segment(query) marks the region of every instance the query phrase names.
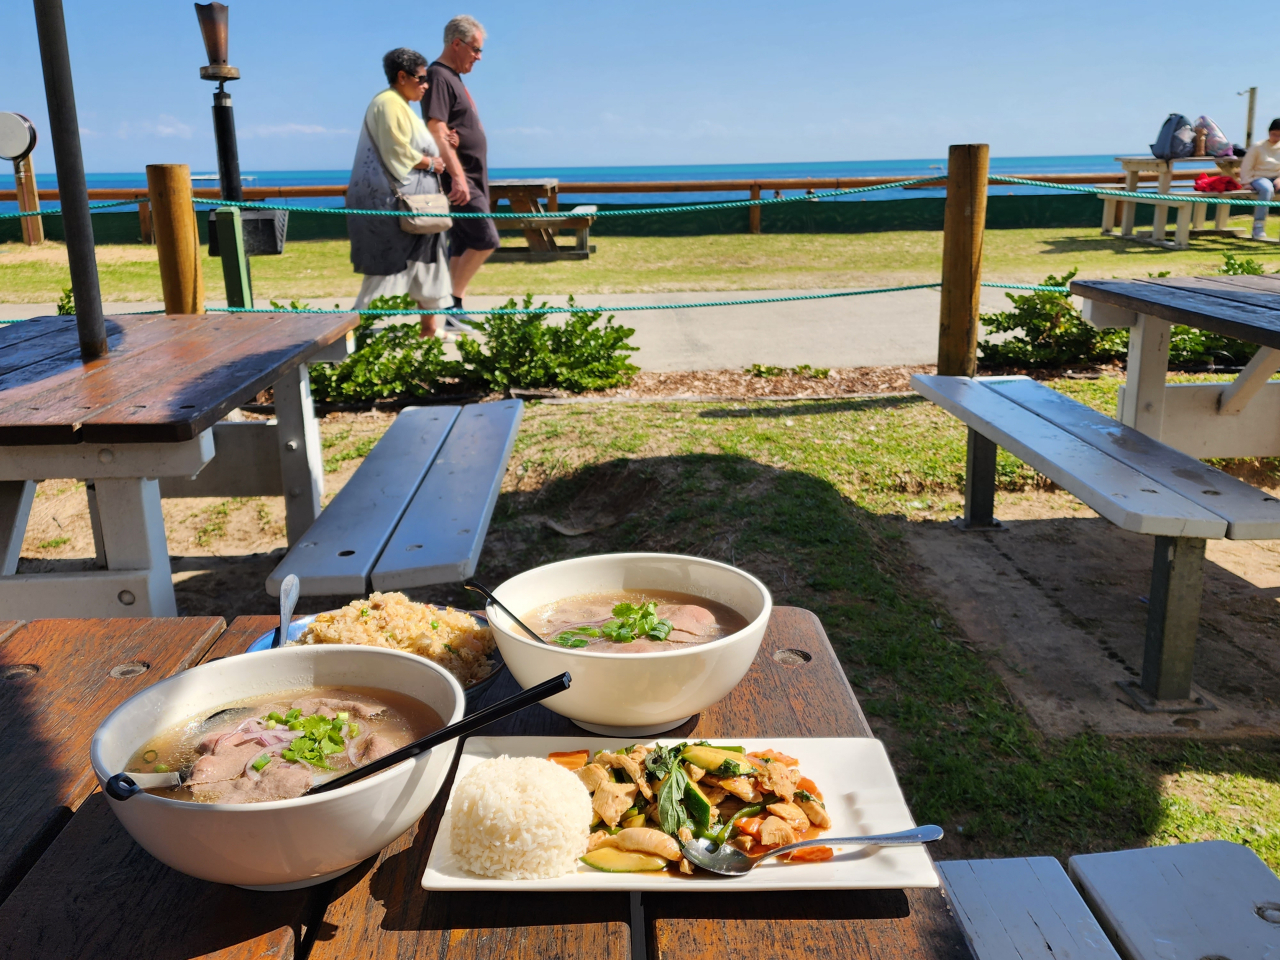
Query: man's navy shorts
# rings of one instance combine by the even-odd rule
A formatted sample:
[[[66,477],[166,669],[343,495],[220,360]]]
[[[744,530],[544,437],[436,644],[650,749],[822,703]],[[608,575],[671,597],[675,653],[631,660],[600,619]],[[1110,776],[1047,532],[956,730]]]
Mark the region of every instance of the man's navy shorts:
[[[498,248],[500,244],[499,234],[493,220],[488,218],[468,217],[466,218],[454,218],[450,230],[450,257],[457,257],[467,250],[489,250]],[[488,197],[482,194],[473,194],[468,202],[461,206],[451,206],[451,212],[490,213]]]

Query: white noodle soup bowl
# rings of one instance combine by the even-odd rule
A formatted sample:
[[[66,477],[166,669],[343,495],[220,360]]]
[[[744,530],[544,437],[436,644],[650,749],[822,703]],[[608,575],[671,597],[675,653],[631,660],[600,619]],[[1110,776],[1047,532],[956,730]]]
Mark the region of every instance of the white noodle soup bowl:
[[[669,650],[640,653],[597,652],[594,648],[573,649],[533,640],[492,602],[486,611],[497,644],[512,675],[524,689],[568,671],[572,676],[571,688],[545,701],[543,705],[589,731],[611,736],[650,736],[673,728],[726,696],[747,673],[760,646],[772,609],[771,594],[761,581],[736,567],[698,557],[647,553],[615,553],[577,558],[535,568],[505,581],[492,592],[517,618],[553,602],[581,595],[622,591],[676,592],[722,603],[748,620],[745,628],[722,638],[696,645],[672,643]]]
[[[155,858],[178,871],[204,880],[266,890],[286,890],[309,886],[342,874],[384,847],[419,820],[442,786],[458,746],[456,740],[332,792],[286,800],[244,804],[200,803],[176,800],[140,792],[123,801],[107,797],[108,804],[130,835]],[[96,731],[91,744],[91,765],[100,785],[124,769],[135,752],[156,736],[190,718],[208,716],[230,702],[316,687],[365,687],[399,692],[430,706],[447,725],[460,721],[465,710],[465,693],[449,672],[421,657],[395,650],[353,645],[300,645],[228,657],[192,668],[145,689],[118,706]]]

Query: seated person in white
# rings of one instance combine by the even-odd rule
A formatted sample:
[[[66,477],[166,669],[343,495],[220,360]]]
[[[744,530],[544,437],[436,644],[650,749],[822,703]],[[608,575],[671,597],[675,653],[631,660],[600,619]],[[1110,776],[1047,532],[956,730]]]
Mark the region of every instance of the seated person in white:
[[[1267,139],[1252,145],[1245,154],[1240,171],[1239,180],[1254,190],[1262,201],[1272,201],[1280,184],[1280,117],[1270,122]],[[1258,205],[1255,209],[1252,239],[1265,239],[1266,219],[1269,207]]]

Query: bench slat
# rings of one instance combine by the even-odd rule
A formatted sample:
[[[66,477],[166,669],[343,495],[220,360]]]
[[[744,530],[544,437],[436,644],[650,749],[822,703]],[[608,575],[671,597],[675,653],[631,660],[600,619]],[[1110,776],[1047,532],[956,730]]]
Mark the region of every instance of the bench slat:
[[[989,388],[1119,461],[1153,479],[1227,521],[1227,537],[1231,539],[1280,539],[1280,502],[1269,494],[1168,446],[1029,378],[978,378]]]
[[[1274,956],[1280,941],[1280,909],[1280,881],[1250,849],[1224,840],[1074,856],[1067,867],[1082,894],[1125,960],[1196,960],[1200,958],[1230,958],[1236,960]]]
[[[278,595],[281,582],[289,573],[299,576],[301,595],[365,595],[369,590],[371,574],[379,558],[459,416],[460,406],[432,406],[404,408],[342,489],[267,579],[268,594]]]
[[[517,400],[465,406],[431,470],[414,497],[374,569],[371,577],[373,589],[384,590],[461,581],[473,575],[522,416],[523,403]]]
[[[959,377],[913,375],[910,382],[917,391],[1067,490],[1111,522],[1135,533],[1176,537],[1216,539],[1226,535],[1226,521],[1009,400],[975,380]]]
[[[1118,960],[1118,955],[1058,861],[1051,857],[938,862],[936,866],[942,877],[954,913],[977,960]]]

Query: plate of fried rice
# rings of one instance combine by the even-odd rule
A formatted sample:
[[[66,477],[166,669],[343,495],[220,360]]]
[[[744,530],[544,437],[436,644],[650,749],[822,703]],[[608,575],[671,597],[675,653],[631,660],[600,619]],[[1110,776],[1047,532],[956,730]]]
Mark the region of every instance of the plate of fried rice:
[[[340,609],[296,618],[291,622],[286,644],[320,643],[368,645],[394,649],[424,657],[452,673],[469,694],[488,686],[504,666],[484,614],[412,601],[400,592],[374,593],[367,598],[354,600]],[[253,641],[247,652],[269,649],[278,631],[273,629]]]

